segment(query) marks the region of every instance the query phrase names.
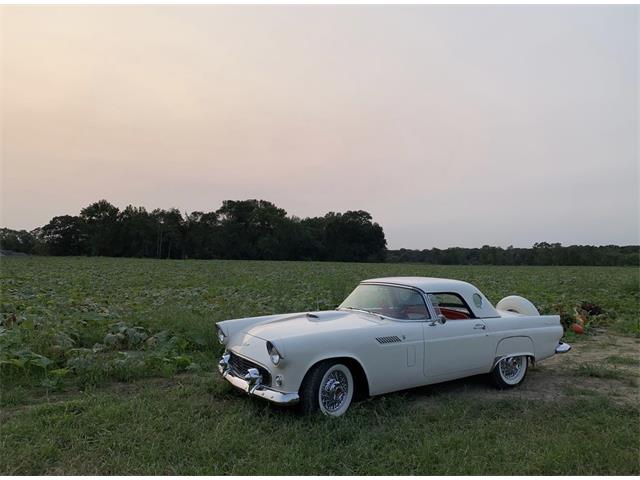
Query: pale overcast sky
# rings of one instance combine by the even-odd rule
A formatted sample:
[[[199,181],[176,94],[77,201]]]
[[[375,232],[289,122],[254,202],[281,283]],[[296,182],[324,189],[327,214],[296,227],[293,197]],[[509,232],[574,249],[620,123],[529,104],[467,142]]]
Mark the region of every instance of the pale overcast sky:
[[[2,226],[28,229],[45,224],[53,215],[78,214],[81,207],[104,197],[122,209],[126,204],[205,211],[218,209],[223,199],[264,198],[300,217],[354,209],[367,209],[384,228],[390,248],[501,245],[529,246],[538,240],[571,244],[635,244],[639,243],[638,140],[639,7],[554,6],[513,7],[373,6],[343,7],[319,6],[165,6],[2,7]]]

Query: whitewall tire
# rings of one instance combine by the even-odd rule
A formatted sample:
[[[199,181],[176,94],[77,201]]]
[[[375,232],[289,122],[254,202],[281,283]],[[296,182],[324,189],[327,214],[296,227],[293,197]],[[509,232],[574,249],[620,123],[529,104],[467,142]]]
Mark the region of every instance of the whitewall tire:
[[[355,384],[353,376],[349,368],[345,365],[336,361],[328,360],[319,363],[312,368],[307,375],[300,390],[300,402],[303,412],[319,411],[325,415],[337,417],[343,415],[348,409],[354,397]]]
[[[540,314],[535,305],[524,297],[514,295],[506,297],[499,301],[496,307],[497,310],[508,311],[529,316],[539,316]]]
[[[506,357],[500,360],[494,369],[492,374],[494,382],[498,388],[512,388],[521,384],[525,377],[528,369],[528,357],[523,355],[519,356]]]

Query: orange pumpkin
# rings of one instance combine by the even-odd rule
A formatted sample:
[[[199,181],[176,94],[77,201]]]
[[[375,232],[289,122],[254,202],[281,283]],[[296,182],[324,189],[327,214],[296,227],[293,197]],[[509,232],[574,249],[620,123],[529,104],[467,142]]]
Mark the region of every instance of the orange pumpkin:
[[[575,323],[574,322],[571,326],[571,329],[577,334],[582,334],[584,333],[584,329],[582,325]]]

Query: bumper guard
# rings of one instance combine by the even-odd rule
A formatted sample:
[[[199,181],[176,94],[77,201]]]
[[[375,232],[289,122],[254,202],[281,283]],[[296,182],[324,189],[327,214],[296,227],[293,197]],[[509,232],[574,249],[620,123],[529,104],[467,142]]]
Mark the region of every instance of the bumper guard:
[[[244,378],[238,376],[232,372],[229,363],[230,355],[224,354],[219,362],[218,368],[223,377],[235,387],[253,396],[257,396],[278,404],[287,405],[291,405],[296,403],[300,400],[298,393],[285,393],[274,390],[262,384],[262,378],[258,370],[254,368],[250,368]]]
[[[560,342],[557,346],[555,350],[556,353],[560,353],[560,354],[569,352],[571,350],[571,346],[569,344],[562,342]]]

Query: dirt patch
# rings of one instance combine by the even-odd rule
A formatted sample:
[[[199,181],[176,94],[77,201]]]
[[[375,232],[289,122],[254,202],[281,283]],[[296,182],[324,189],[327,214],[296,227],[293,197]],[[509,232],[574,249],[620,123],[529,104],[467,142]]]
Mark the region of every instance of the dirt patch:
[[[569,397],[605,395],[615,402],[630,402],[637,404],[640,399],[640,368],[638,364],[640,357],[640,342],[634,338],[603,334],[595,336],[582,338],[572,345],[572,350],[566,354],[553,356],[531,367],[523,384],[517,388],[501,391],[492,387],[485,376],[472,377],[416,389],[415,396],[431,398],[444,394],[468,395],[493,400],[506,398],[551,401]],[[624,357],[625,363],[615,362],[616,357]]]

